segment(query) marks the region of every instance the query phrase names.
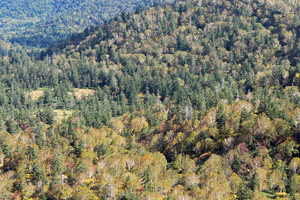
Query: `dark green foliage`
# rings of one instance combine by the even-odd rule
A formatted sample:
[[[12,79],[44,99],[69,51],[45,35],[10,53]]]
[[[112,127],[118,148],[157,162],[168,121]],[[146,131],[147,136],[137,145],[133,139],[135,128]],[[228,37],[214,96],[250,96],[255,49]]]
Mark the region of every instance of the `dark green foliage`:
[[[237,172],[241,166],[241,162],[239,157],[236,155],[235,154],[234,159],[232,164],[232,168],[234,172]]]
[[[68,174],[67,181],[70,186],[73,186],[75,182],[75,178],[73,173],[72,172],[69,176]]]
[[[291,198],[292,200],[296,199],[296,186],[297,188],[295,181],[295,176],[293,175],[289,178],[288,183],[288,188],[287,188],[289,193],[290,193]]]
[[[63,164],[59,150],[60,149],[56,149],[56,153],[54,159],[52,163],[52,167],[54,175],[54,176],[58,176],[59,175],[63,172],[64,168]]]
[[[237,199],[241,200],[250,199],[251,191],[249,187],[246,187],[245,183],[242,182],[240,185],[238,192],[237,193],[237,197],[238,195]]]
[[[256,187],[259,188],[260,188],[259,180],[259,176],[256,170],[255,173],[256,174],[254,174],[250,183],[251,188],[253,191]]]
[[[20,190],[24,189],[25,185],[26,187],[26,182],[24,170],[23,169],[19,175],[20,182],[19,183],[18,187]]]
[[[108,147],[102,143],[100,144],[98,144],[94,149],[94,151],[98,154],[99,158],[101,156],[110,154],[110,151]]]
[[[29,146],[27,152],[28,157],[29,155],[29,160],[33,161],[34,160],[38,158],[39,156],[38,150],[35,148],[31,146]]]
[[[222,104],[221,104],[217,112],[217,114],[216,119],[219,125],[220,126],[224,126],[226,121],[228,120],[228,117],[224,111],[224,108]]]
[[[84,173],[86,170],[86,165],[81,161],[83,160],[80,160],[76,167],[76,168],[75,172],[78,173]]]
[[[17,123],[12,119],[10,119],[6,121],[7,131],[12,134],[17,133],[19,129],[19,127]]]
[[[46,175],[44,169],[38,161],[36,161],[35,163],[34,161],[32,172],[33,170],[33,178],[32,180],[34,184],[36,184],[41,181],[43,184],[46,180]]]

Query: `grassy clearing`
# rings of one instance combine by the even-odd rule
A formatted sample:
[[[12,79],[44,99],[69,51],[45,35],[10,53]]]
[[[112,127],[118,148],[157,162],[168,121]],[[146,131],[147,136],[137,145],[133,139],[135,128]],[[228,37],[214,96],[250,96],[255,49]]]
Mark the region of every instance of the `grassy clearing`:
[[[27,97],[33,99],[31,100],[36,100],[40,98],[42,95],[43,97],[44,91],[44,89],[38,89],[40,90],[35,90],[27,93]]]
[[[75,89],[75,91],[74,95],[75,95],[77,99],[82,99],[82,98],[87,96],[89,95],[93,95],[95,92],[95,90],[89,89]]]
[[[62,121],[61,120],[66,118],[71,115],[72,115],[73,111],[61,110],[56,109],[56,110],[53,111],[57,114],[56,115],[55,117],[58,121]]]
[[[89,89],[81,89],[75,88],[74,91],[75,91],[74,94],[75,95],[77,99],[82,99],[82,98],[87,96],[89,95],[93,95],[95,92],[95,90]],[[42,96],[43,96],[45,88],[44,90],[44,88],[40,88],[40,89],[28,92],[27,93],[27,97],[33,99],[31,100],[36,100],[40,98]],[[67,93],[70,95],[72,95],[72,93],[70,92]]]

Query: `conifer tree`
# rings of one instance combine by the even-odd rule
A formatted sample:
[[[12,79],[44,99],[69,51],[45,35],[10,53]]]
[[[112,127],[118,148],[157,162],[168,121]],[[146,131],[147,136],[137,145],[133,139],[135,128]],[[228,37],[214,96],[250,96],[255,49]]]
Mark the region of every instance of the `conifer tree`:
[[[152,192],[153,191],[152,178],[152,172],[150,166],[148,166],[144,173],[142,177],[143,179],[144,190],[148,192]]]

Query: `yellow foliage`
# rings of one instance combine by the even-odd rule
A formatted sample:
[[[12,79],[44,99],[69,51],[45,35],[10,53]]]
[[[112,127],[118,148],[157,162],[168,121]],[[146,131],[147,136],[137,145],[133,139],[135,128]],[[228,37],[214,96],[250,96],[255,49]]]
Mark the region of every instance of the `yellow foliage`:
[[[274,194],[281,198],[283,198],[287,196],[286,192],[278,192]]]
[[[261,167],[257,168],[257,172],[259,176],[259,180],[260,186],[259,190],[262,191],[267,189],[268,187],[266,180],[267,181],[268,170],[269,171],[268,167],[264,166],[266,167]]]
[[[164,196],[160,194],[155,193],[151,193],[147,195],[146,199],[152,199],[159,200],[163,200],[164,198]]]
[[[299,84],[300,82],[300,73],[296,73],[296,74],[293,80],[294,83]]]
[[[171,184],[167,181],[163,180],[159,182],[157,183],[159,184],[157,184],[160,189],[161,187],[161,189],[164,193],[168,193],[171,189]]]
[[[44,193],[48,192],[49,188],[49,186],[45,184],[42,189],[42,190]]]
[[[206,152],[208,153],[205,153],[201,155],[200,155],[199,159],[202,159],[207,156],[211,154],[211,152]]]
[[[155,159],[151,154],[145,154],[143,157],[142,155],[141,162],[147,166],[151,164]]]
[[[149,126],[148,122],[147,122],[145,117],[140,117],[142,118],[137,118],[132,120],[130,123],[131,131],[138,132],[140,132],[143,127],[149,127]]]
[[[270,157],[268,157],[264,158],[264,162],[263,160],[264,166],[265,166],[269,168],[269,169],[273,168],[273,163]]]
[[[80,157],[83,159],[93,160],[96,156],[97,158],[97,153],[94,152],[93,149],[83,149],[82,153],[81,153]]]
[[[176,196],[179,196],[183,194],[184,192],[184,187],[182,185],[178,185],[173,188],[171,193]]]
[[[92,178],[90,179],[88,179],[84,180],[84,184],[89,184],[95,180]]]
[[[216,196],[222,197],[222,200],[229,200],[233,198],[231,198],[230,187],[227,187],[229,186],[223,183],[221,183],[219,184],[212,188],[212,189],[209,194],[208,199],[215,199]]]
[[[295,179],[296,189],[298,193],[300,190],[300,175],[296,174],[293,175]]]
[[[242,180],[236,173],[232,173],[232,174],[229,178],[229,183],[232,190],[232,192],[237,193],[239,189],[241,182],[242,184]]]
[[[32,179],[33,178],[33,174],[26,174],[25,177],[27,179]]]

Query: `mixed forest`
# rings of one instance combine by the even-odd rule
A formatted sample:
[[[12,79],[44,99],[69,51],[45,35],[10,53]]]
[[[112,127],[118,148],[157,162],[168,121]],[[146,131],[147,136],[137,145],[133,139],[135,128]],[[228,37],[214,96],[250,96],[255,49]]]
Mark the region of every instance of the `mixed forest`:
[[[104,199],[137,200],[141,199],[192,200],[227,200],[300,199],[300,65],[299,61],[300,51],[300,7],[296,1],[276,0],[187,0],[164,4],[146,9],[139,8],[131,12],[125,12],[96,27],[90,27],[48,48],[39,59],[28,55],[23,47],[10,48],[0,59],[0,199],[10,199],[53,200],[57,199],[78,200]]]
[[[157,2],[152,0],[132,0],[130,1],[124,0],[44,0],[1,0],[0,5],[0,39],[13,43],[17,43],[23,46],[32,47],[44,48],[55,43],[58,40],[64,39],[72,34],[83,30],[87,27],[93,25],[98,25],[102,22],[107,20],[123,12],[127,12],[135,10],[137,8],[149,8],[155,4],[169,2],[165,0],[161,0]]]

